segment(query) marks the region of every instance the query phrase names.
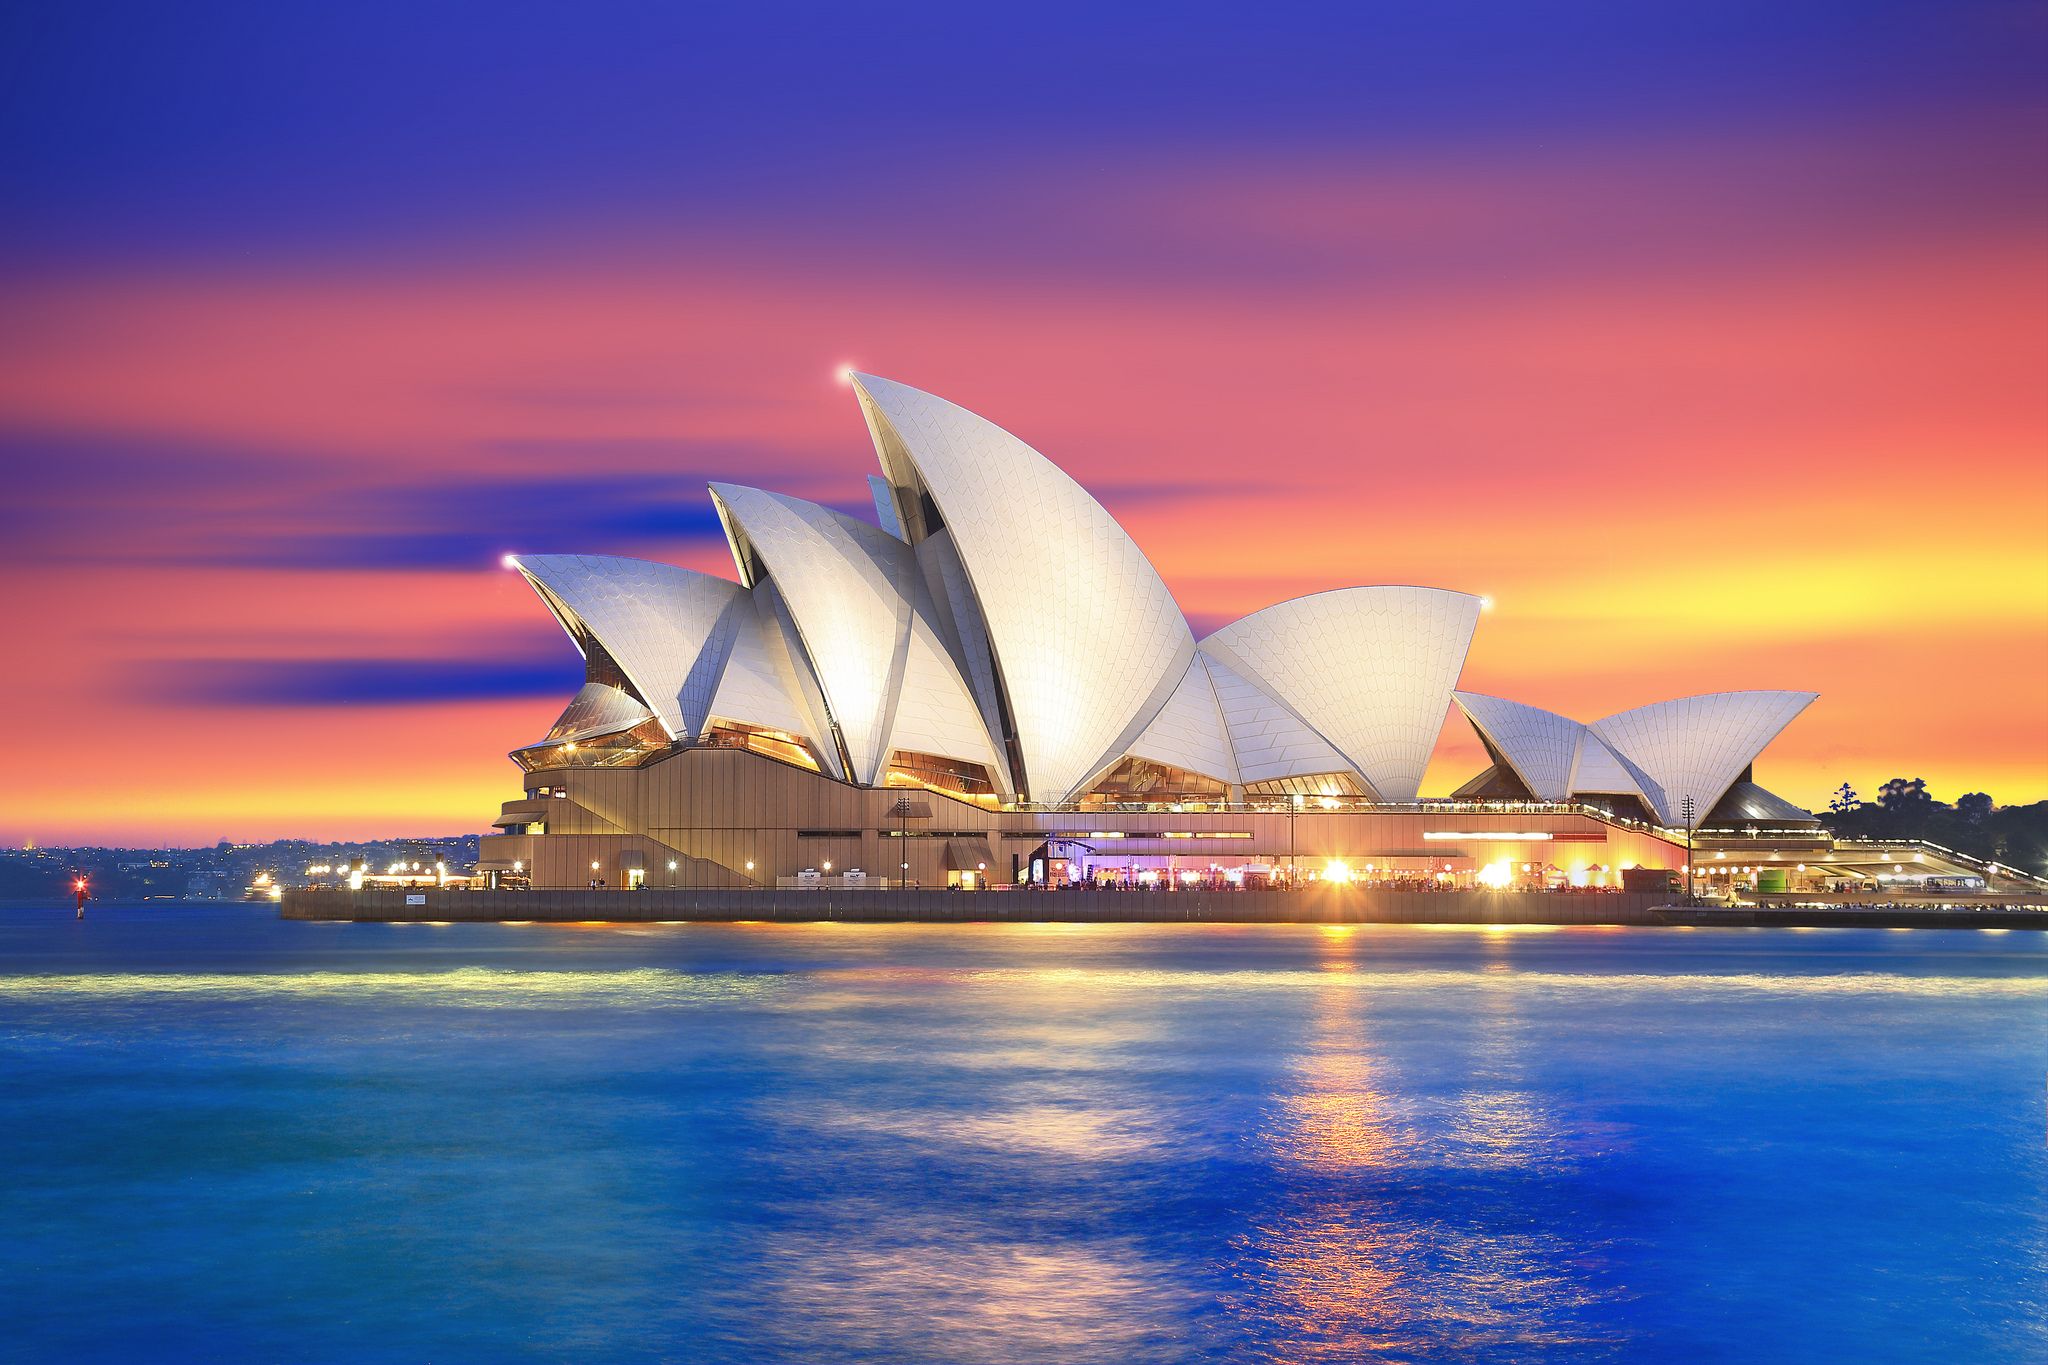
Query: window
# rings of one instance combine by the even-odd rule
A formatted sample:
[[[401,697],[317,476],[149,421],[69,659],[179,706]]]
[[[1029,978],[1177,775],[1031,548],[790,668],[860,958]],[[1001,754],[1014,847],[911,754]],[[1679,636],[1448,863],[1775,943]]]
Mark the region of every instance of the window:
[[[1107,773],[1080,801],[1081,806],[1148,805],[1192,805],[1221,804],[1227,797],[1227,786],[1222,781],[1186,770],[1134,757],[1127,757]]]
[[[898,750],[892,752],[884,778],[884,786],[918,786],[973,799],[993,796],[995,789],[989,770],[982,764],[914,751]]]

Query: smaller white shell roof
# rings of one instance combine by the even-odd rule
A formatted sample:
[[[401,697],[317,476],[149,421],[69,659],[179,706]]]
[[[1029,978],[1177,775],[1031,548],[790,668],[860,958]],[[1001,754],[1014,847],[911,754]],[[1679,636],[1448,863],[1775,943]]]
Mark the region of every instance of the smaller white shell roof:
[[[1637,708],[1594,722],[1590,729],[1609,744],[1636,778],[1639,788],[1661,821],[1674,826],[1683,823],[1683,801],[1691,797],[1697,818],[1703,818],[1786,725],[1817,698],[1816,693],[1788,691],[1740,691],[1681,698]]]
[[[1586,727],[1580,722],[1540,708],[1486,695],[1461,691],[1453,694],[1459,707],[1538,800],[1565,801],[1572,792],[1574,762]]]
[[[1253,613],[1204,639],[1201,650],[1267,691],[1335,748],[1384,801],[1413,801],[1446,717],[1481,608],[1478,596],[1435,588],[1385,586],[1340,589],[1295,599]]]
[[[808,666],[789,657],[778,625],[763,612],[757,595],[748,595],[746,612],[742,613],[709,709],[710,718],[779,730],[806,739],[828,772],[836,771],[837,757],[800,699],[802,681],[797,670]]]
[[[886,756],[887,733],[902,678],[901,639],[907,633],[912,607],[905,594],[917,577],[908,546],[875,527],[815,503],[753,488],[714,482],[710,491],[730,524],[742,532],[786,602],[832,719],[838,724],[857,781],[873,783]]]
[[[732,640],[751,608],[746,591],[736,583],[672,565],[621,557],[573,555],[523,555],[507,557],[548,605],[581,650],[584,632],[599,641],[674,739],[700,735]]]
[[[803,662],[790,660],[771,624],[760,615],[754,595],[737,583],[675,566],[620,557],[525,555],[509,557],[581,650],[587,634],[614,660],[672,738],[700,738],[714,716],[801,735],[823,754],[825,739],[792,692]]]
[[[1198,773],[1234,786],[1241,781],[1215,688],[1203,660],[1199,656],[1191,662],[1186,676],[1147,728],[1129,747],[1132,755]]]
[[[747,542],[786,605],[828,711],[846,743],[855,781],[876,783],[892,750],[905,749],[993,765],[996,754],[962,675],[943,640],[918,558],[908,544],[878,528],[820,504],[762,490],[720,483],[710,486],[729,527]]]
[[[1640,785],[1611,747],[1588,727],[1582,727],[1575,756],[1570,791],[1574,795],[1602,794],[1644,796]]]
[[[1752,782],[1737,781],[1716,803],[1717,810],[1709,813],[1721,818],[1757,822],[1782,822],[1788,824],[1809,824],[1815,821],[1812,813]]]
[[[887,749],[926,753],[983,764],[999,790],[1007,791],[1007,774],[990,738],[981,713],[958,666],[933,623],[920,616],[913,617],[906,646],[900,699],[896,707]]]
[[[565,743],[614,734],[655,718],[651,712],[632,696],[617,687],[597,682],[586,682],[548,732],[545,743]]]
[[[1209,674],[1222,712],[1233,757],[1241,782],[1247,785],[1287,778],[1338,772],[1356,774],[1351,764],[1325,740],[1283,704],[1233,670],[1225,662],[1204,652],[1198,654],[1198,661]]]
[[[1584,795],[1642,795],[1639,784],[1609,746],[1584,723],[1542,708],[1476,693],[1456,692],[1458,705],[1537,800],[1563,801]]]

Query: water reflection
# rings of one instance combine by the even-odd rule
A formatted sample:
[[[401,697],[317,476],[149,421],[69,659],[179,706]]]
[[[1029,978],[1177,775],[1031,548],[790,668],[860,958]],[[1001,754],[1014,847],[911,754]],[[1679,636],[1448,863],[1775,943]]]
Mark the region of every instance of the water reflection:
[[[1372,993],[1355,988],[1360,949],[1346,936],[1330,935],[1319,944],[1319,982],[1288,1077],[1260,1139],[1275,1159],[1274,1197],[1253,1231],[1240,1241],[1242,1289],[1230,1302],[1271,1360],[1469,1359],[1513,1345],[1594,1349],[1608,1345],[1575,1321],[1599,1294],[1573,1273],[1585,1250],[1554,1235],[1519,1228],[1509,1209],[1475,1206],[1471,1191],[1455,1194],[1461,1165],[1508,1165],[1528,1179],[1563,1146],[1554,1119],[1529,1098],[1519,1073],[1521,1027],[1512,990],[1484,991],[1469,1033],[1445,1037],[1464,1074],[1438,1094],[1420,1077],[1398,1075],[1373,1045]]]
[[[0,1227],[0,1354],[55,1360],[906,1362],[1583,1361],[1593,1357],[2048,1360],[2044,1333],[2040,1076],[2048,1042],[2048,944],[2041,936],[1422,930],[1381,927],[413,927],[404,930],[116,911],[87,921],[0,921]]]
[[[1143,974],[1076,969],[916,974],[881,969],[834,973],[808,990],[802,1012],[819,1027],[786,1042],[781,1067],[799,1080],[757,1100],[748,1117],[778,1170],[770,1185],[779,1195],[745,1256],[779,1310],[765,1358],[999,1363],[1179,1360],[1188,1358],[1196,1293],[1181,1263],[1135,1215],[1122,1193],[1181,1158],[1186,1116],[1144,1084],[1143,1058],[1166,1042]]]
[[[1191,1296],[1170,1263],[1146,1256],[1133,1237],[1090,1243],[1008,1237],[986,1227],[905,1217],[894,1205],[875,1205],[866,1220],[772,1243],[765,1265],[780,1312],[768,1341],[770,1359],[989,1362],[993,1365],[1168,1359],[1167,1345],[1182,1336],[1175,1326],[1189,1312]]]

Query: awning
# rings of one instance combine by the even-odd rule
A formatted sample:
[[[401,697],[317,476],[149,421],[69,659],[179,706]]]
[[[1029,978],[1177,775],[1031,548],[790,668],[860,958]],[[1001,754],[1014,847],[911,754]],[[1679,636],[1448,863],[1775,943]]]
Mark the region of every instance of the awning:
[[[956,872],[979,872],[996,861],[986,837],[978,839],[947,839],[945,857],[946,870]]]
[[[1980,877],[1985,875],[1977,870],[1950,865],[1901,860],[1873,862],[1810,862],[1805,865],[1807,872],[1828,875],[1857,876],[1867,878],[1947,878]],[[1779,862],[1749,865],[1792,870],[1790,865]]]

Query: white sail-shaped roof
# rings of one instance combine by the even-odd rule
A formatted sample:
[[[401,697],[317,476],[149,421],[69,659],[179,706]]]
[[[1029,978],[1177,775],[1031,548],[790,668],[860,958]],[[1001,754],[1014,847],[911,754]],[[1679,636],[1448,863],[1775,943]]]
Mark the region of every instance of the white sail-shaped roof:
[[[1574,719],[1522,703],[1463,691],[1453,694],[1461,710],[1537,800],[1562,801],[1582,795],[1642,795],[1640,785],[1616,754],[1590,727]]]
[[[758,591],[747,599],[748,610],[742,613],[708,714],[715,719],[778,730],[806,739],[826,772],[839,774],[838,759],[828,735],[812,717],[803,697],[807,664],[791,657],[771,612],[762,609]]]
[[[843,743],[853,780],[873,784],[884,759],[891,712],[902,681],[903,643],[912,609],[898,580],[910,559],[908,546],[874,527],[817,504],[761,490],[720,483],[711,485],[711,492],[734,537],[734,551],[742,576],[752,582],[752,570],[739,542],[742,535],[780,592],[823,695],[824,706]]]
[[[1413,801],[1446,715],[1480,611],[1480,598],[1463,593],[1420,587],[1365,587],[1334,590],[1276,604],[1228,625],[1202,641],[1203,652],[1221,660],[1277,698],[1341,753],[1384,801]]]
[[[739,583],[675,566],[620,557],[526,555],[508,556],[587,657],[592,642],[610,657],[673,739],[701,738],[713,717],[785,731],[806,739],[836,773],[826,734],[808,716],[798,694],[805,662],[790,659],[752,593]]]
[[[977,710],[938,630],[918,560],[907,543],[873,526],[816,503],[737,485],[714,484],[711,490],[730,531],[743,577],[764,571],[779,593],[816,678],[824,707],[845,746],[854,781],[876,783],[892,749],[905,748],[992,764],[995,755]]]
[[[1615,751],[1629,769],[1656,815],[1669,826],[1683,823],[1683,800],[1692,798],[1697,818],[1703,818],[1782,729],[1817,697],[1816,693],[1787,691],[1744,691],[1704,695],[1667,701],[1623,712],[1593,723],[1591,729]]]
[[[1586,726],[1567,717],[1532,706],[1485,695],[1460,691],[1453,694],[1459,708],[1537,799],[1559,802],[1571,794],[1573,767]]]
[[[913,551],[921,569],[945,639],[950,643],[954,657],[964,665],[964,674],[984,732],[1000,750],[995,767],[998,785],[1008,799],[1015,796],[1016,787],[1002,743],[1004,729],[999,685],[996,678],[993,650],[973,591],[949,530],[941,530],[918,541]]]
[[[986,766],[999,793],[1011,794],[1005,769],[964,679],[934,623],[920,613],[912,616],[899,702],[894,714],[886,752],[901,750],[972,761]]]
[[[983,418],[933,395],[876,376],[852,377],[886,474],[898,491],[913,543],[936,530],[922,505],[926,496],[952,534],[996,657],[1031,797],[1041,801],[1064,800],[1124,752],[1185,676],[1195,647],[1184,617],[1150,562],[1109,514],[1078,484],[1030,446]]]
[[[1241,782],[1216,690],[1203,660],[1198,656],[1191,663],[1186,676],[1143,733],[1129,746],[1132,755],[1211,777],[1230,785]]]
[[[734,636],[753,612],[745,589],[733,582],[675,566],[621,557],[570,555],[509,556],[507,562],[523,574],[583,652],[593,638],[618,666],[673,739],[701,735]]]
[[[1582,727],[1574,760],[1573,772],[1569,790],[1574,795],[1628,795],[1643,796],[1641,786],[1609,745],[1589,727]]]
[[[547,733],[545,742],[556,743],[573,742],[615,734],[654,719],[652,713],[635,698],[618,687],[590,680],[585,683]]]
[[[895,499],[893,488],[886,477],[879,475],[868,475],[868,482],[876,513],[878,525],[891,536],[901,540],[908,540]]]
[[[1755,823],[1790,824],[1800,825],[1816,823],[1814,814],[1752,782],[1738,781],[1717,801],[1715,810],[1710,813],[1716,821],[1731,820]]]
[[[1245,785],[1334,772],[1354,772],[1353,766],[1324,739],[1285,706],[1217,658],[1198,652],[1198,661],[1211,678],[1240,780]]]

